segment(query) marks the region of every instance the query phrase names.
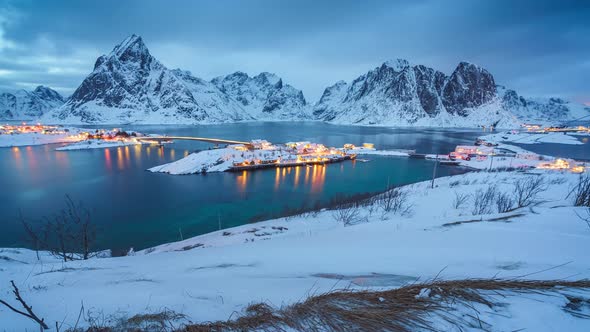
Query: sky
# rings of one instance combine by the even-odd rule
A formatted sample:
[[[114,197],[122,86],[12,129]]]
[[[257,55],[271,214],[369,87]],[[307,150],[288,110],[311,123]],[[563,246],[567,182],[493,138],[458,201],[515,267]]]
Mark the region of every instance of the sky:
[[[0,0],[0,90],[32,89],[38,85],[47,85],[65,95],[70,95],[91,71],[97,57],[110,52],[114,46],[131,34],[140,35],[153,55],[168,67],[189,70],[196,76],[208,79],[240,70],[252,75],[265,71],[276,73],[287,83],[303,91],[308,101],[316,102],[326,87],[340,80],[349,81],[391,59],[401,58],[451,74],[459,61],[468,61],[484,67],[494,75],[496,82],[527,96],[559,96],[590,104],[590,1],[458,0],[422,0],[406,1],[384,0],[349,1],[275,0],[224,0],[198,1],[112,0],[88,1]]]

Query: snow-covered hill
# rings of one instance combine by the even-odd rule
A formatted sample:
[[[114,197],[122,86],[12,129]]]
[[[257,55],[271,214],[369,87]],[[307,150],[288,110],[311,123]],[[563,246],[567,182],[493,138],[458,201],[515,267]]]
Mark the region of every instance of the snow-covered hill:
[[[404,126],[428,126],[467,127],[495,125],[501,127],[518,127],[519,123],[533,121],[550,122],[570,120],[585,115],[590,115],[590,110],[577,107],[558,99],[531,101],[518,96],[515,92],[496,85],[494,78],[487,70],[471,63],[461,62],[450,76],[434,69],[419,65],[412,65],[406,60],[399,59],[394,61],[389,61],[348,83],[341,81],[326,89],[320,100],[313,108],[313,115],[321,120],[343,124],[366,124]]]
[[[249,120],[298,119],[306,103],[302,93],[288,85],[283,85],[282,80],[271,74],[263,73],[251,79],[245,75],[246,80],[234,79],[240,75],[235,74],[209,82],[180,69],[170,70],[150,54],[141,37],[132,35],[115,47],[111,53],[98,58],[93,71],[82,83],[66,103],[43,117],[44,122],[59,123],[149,123],[153,124],[172,123],[186,124],[231,122]]]
[[[34,91],[19,90],[14,93],[7,93],[9,92],[0,93],[0,119],[5,120],[29,120],[36,119],[49,110],[62,105],[65,101],[63,97],[57,92],[45,86],[38,86]]]

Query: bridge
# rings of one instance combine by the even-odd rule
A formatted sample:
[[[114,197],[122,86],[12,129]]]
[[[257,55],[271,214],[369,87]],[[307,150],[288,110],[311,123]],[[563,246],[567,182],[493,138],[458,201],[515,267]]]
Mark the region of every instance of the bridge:
[[[251,142],[238,141],[214,138],[193,137],[179,136],[148,136],[144,137],[137,137],[136,139],[139,141],[155,142],[160,144],[164,142],[171,142],[175,140],[185,140],[198,141],[210,143],[215,144],[240,144],[244,145],[249,148],[253,147]]]

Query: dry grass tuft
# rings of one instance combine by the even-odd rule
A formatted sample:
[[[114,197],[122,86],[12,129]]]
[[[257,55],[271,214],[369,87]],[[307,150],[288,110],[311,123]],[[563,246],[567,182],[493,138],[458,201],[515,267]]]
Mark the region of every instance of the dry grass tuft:
[[[590,280],[570,281],[552,280],[546,281],[507,279],[469,279],[467,280],[435,281],[410,285],[396,289],[381,291],[361,291],[341,290],[311,297],[303,302],[280,308],[276,308],[264,303],[253,304],[247,307],[243,315],[233,320],[204,323],[186,326],[182,331],[187,332],[222,331],[293,331],[399,331],[406,332],[418,330],[438,331],[431,323],[437,319],[442,319],[450,324],[458,326],[464,323],[464,318],[452,312],[457,305],[471,307],[475,304],[481,304],[491,308],[496,305],[490,294],[504,296],[511,294],[537,294],[558,293],[567,289],[590,289]]]

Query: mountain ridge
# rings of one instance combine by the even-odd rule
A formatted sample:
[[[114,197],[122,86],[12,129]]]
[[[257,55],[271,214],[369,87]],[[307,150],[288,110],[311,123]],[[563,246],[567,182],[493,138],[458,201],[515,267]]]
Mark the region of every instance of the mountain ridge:
[[[543,123],[572,120],[577,117],[590,114],[590,108],[553,98],[546,101],[527,99],[518,95],[514,90],[510,90],[496,84],[493,75],[484,68],[472,63],[461,61],[449,76],[437,70],[421,65],[414,65],[404,59],[388,60],[381,65],[354,79],[350,83],[339,81],[325,90],[320,99],[313,107],[313,115],[320,120],[340,124],[385,125],[394,126],[442,126],[473,127],[484,126],[517,127],[523,122],[533,120]]]
[[[64,104],[42,115],[41,119],[46,122],[74,124],[78,123],[199,124],[251,121],[316,120],[340,124],[400,126],[447,126],[467,127],[488,126],[515,127],[524,121],[534,120],[545,123],[570,120],[580,115],[590,114],[590,109],[560,99],[536,100],[524,98],[514,91],[498,85],[490,72],[475,64],[463,61],[448,75],[431,67],[413,64],[404,59],[389,60],[349,82],[339,81],[325,89],[317,103],[310,104],[301,91],[286,83],[275,74],[264,72],[252,76],[240,71],[206,80],[180,69],[169,69],[152,56],[140,35],[131,35],[115,46],[109,54],[98,57],[93,70]]]

